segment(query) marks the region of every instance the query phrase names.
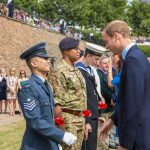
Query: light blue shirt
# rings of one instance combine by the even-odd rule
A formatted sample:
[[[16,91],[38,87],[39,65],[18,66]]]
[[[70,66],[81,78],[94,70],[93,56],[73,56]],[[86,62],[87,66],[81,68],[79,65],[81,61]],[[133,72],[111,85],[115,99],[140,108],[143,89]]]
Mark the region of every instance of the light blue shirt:
[[[133,43],[131,43],[126,47],[124,49],[122,53],[122,57],[124,61],[125,59],[127,54],[130,48],[136,44],[132,42]]]
[[[37,77],[41,79],[43,83],[45,82],[45,78],[36,74],[35,74]]]

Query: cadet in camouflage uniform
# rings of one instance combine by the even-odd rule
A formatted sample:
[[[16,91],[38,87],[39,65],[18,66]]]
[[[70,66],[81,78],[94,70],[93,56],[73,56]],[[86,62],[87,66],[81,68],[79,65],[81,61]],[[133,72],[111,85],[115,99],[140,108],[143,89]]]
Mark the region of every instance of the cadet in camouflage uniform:
[[[53,89],[56,107],[55,108],[55,117],[62,116],[63,116],[65,123],[63,128],[67,131],[72,133],[78,137],[76,144],[72,145],[73,146],[62,145],[63,149],[64,150],[80,150],[84,136],[84,132],[85,122],[84,118],[82,116],[82,112],[87,109],[86,102],[86,89],[84,79],[82,75],[78,69],[74,67],[74,62],[77,61],[80,56],[80,51],[78,47],[79,45],[79,41],[72,38],[65,38],[60,42],[59,47],[63,56],[63,60],[58,64],[56,68],[49,76],[49,82],[50,82]]]

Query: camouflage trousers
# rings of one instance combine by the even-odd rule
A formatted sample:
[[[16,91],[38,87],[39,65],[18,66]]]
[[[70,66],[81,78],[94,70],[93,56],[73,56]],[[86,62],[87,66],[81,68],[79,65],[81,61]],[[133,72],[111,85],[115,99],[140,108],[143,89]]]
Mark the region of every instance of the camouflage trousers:
[[[81,148],[82,143],[84,136],[84,128],[85,122],[83,117],[81,116],[82,117],[77,116],[67,113],[63,113],[64,118],[65,122],[65,131],[70,132],[75,135],[77,136],[77,141],[74,145],[70,146],[68,146],[64,144],[62,144],[62,149],[65,150],[80,150]]]

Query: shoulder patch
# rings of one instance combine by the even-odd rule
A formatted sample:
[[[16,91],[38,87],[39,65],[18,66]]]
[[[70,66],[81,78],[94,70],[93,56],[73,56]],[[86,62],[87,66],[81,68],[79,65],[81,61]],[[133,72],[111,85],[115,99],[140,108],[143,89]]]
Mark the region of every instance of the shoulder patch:
[[[21,88],[26,88],[31,87],[31,85],[27,84],[25,85]]]

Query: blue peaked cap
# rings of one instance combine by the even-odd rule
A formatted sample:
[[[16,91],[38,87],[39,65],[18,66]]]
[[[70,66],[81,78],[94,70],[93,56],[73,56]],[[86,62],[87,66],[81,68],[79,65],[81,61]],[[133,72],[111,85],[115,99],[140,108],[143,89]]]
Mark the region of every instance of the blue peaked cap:
[[[32,58],[35,57],[49,58],[48,54],[47,53],[45,48],[46,44],[45,42],[40,42],[42,43],[39,43],[33,46],[25,51],[20,55],[20,59],[24,59],[27,60]]]

